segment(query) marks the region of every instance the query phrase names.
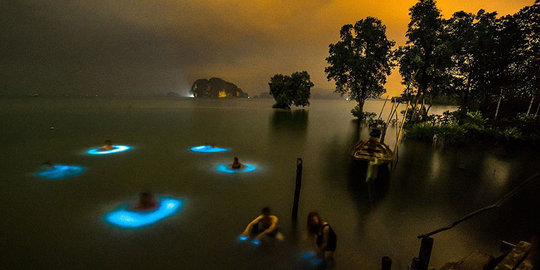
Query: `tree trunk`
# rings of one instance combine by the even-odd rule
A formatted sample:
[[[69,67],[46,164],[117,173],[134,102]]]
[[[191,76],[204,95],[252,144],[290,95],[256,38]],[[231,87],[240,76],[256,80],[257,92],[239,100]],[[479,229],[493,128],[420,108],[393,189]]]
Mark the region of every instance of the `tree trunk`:
[[[359,90],[361,91],[360,97],[358,101],[357,100],[360,114],[362,117],[363,119],[363,107],[365,102],[366,96],[366,90],[364,89]]]

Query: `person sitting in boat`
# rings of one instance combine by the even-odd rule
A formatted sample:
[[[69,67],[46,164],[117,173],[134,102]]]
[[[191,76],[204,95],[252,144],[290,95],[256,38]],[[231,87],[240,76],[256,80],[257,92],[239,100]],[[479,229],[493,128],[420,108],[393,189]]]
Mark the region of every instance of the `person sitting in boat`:
[[[269,207],[264,207],[261,211],[261,215],[260,215],[248,224],[241,236],[246,237],[250,237],[254,239],[259,241],[264,238],[271,238],[279,240],[283,240],[283,235],[279,231],[277,226],[278,220],[277,216],[271,214],[271,211]]]
[[[132,209],[137,210],[151,210],[155,208],[159,205],[159,203],[150,192],[144,192],[140,194],[139,203]]]
[[[324,259],[326,263],[333,263],[333,256],[337,246],[337,236],[334,231],[331,227],[328,222],[322,220],[317,212],[313,211],[308,214],[307,223],[307,227],[310,234],[316,236],[317,252],[317,256]]]
[[[236,157],[234,157],[234,160],[232,164],[231,163],[231,168],[234,169],[240,169],[243,165],[240,163],[238,158]]]
[[[101,151],[109,151],[113,149],[114,147],[111,140],[106,140],[105,143],[105,145],[98,149]]]

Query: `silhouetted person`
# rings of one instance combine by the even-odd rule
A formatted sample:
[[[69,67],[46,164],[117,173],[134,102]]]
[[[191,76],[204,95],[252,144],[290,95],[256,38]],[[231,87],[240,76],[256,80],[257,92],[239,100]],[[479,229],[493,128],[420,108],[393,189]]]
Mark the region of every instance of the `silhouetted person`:
[[[144,192],[140,194],[139,203],[132,209],[137,210],[150,210],[156,208],[159,204],[158,202],[151,193],[148,192]]]
[[[234,160],[231,166],[232,169],[240,169],[242,166],[242,164],[240,163],[238,158],[236,157],[234,157]]]
[[[316,237],[317,251],[317,257],[324,258],[327,263],[333,263],[333,256],[337,246],[337,236],[331,227],[328,222],[322,220],[317,212],[310,212],[307,219],[307,226],[309,233]]]
[[[261,211],[261,215],[260,215],[248,224],[241,236],[254,238],[254,240],[260,240],[266,237],[274,238],[279,240],[283,240],[283,235],[279,231],[277,226],[278,220],[276,216],[271,214],[271,211],[269,207],[264,207]]]
[[[51,161],[47,161],[42,164],[42,165],[47,168],[52,168],[54,165]]]
[[[106,140],[105,143],[106,144],[99,149],[101,151],[108,151],[113,149],[114,147],[111,140]]]

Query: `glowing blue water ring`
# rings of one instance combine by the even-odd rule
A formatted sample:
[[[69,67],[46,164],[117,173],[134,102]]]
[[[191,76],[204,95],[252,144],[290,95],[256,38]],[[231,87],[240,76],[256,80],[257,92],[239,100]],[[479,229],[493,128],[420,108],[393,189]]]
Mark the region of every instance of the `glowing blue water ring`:
[[[100,148],[93,148],[87,151],[87,154],[94,155],[104,155],[122,152],[130,150],[131,148],[130,146],[122,145],[114,145],[112,150],[100,150]]]
[[[105,219],[107,222],[120,227],[131,228],[135,228],[152,224],[171,216],[178,212],[183,207],[183,202],[184,201],[172,198],[159,198],[159,205],[157,209],[149,211],[142,211],[130,210],[128,206],[123,206],[105,215]]]
[[[243,241],[249,240],[248,239],[248,237],[246,236],[240,236],[239,235],[238,240],[242,242]]]
[[[254,239],[250,240],[252,241],[248,241],[252,244],[256,246],[259,246],[261,244],[260,240]],[[238,239],[238,241],[243,242],[247,241],[249,238],[246,236],[239,236]]]
[[[220,164],[216,166],[216,170],[219,172],[231,174],[238,173],[244,173],[251,172],[256,170],[257,166],[252,164],[247,163],[243,163],[241,168],[237,169],[233,169],[229,164]]]
[[[214,147],[210,145],[202,145],[198,146],[195,146],[190,148],[191,151],[196,152],[210,153],[223,152],[229,151],[230,150],[226,148]]]
[[[317,257],[315,252],[313,251],[307,251],[309,252],[305,252],[301,255],[301,259],[307,262],[313,266],[317,266],[321,265],[324,261],[324,259],[322,258]]]
[[[48,179],[61,179],[76,176],[84,172],[85,168],[81,166],[75,165],[70,165],[54,164],[48,168],[41,171],[35,173],[36,176]]]

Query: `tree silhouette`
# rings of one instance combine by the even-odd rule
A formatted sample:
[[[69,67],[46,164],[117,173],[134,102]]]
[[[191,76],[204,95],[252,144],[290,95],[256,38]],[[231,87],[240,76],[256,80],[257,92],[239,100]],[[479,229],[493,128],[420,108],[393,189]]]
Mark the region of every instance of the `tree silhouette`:
[[[309,105],[310,89],[315,85],[310,80],[310,75],[305,71],[293,73],[291,76],[279,74],[274,75],[270,80],[269,85],[270,89],[270,93],[277,102],[272,107],[277,108],[289,109],[292,105],[305,107]]]
[[[386,81],[386,77],[390,74],[392,66],[392,48],[395,42],[387,39],[386,32],[386,27],[376,18],[368,17],[357,22],[353,25],[349,24],[343,26],[340,31],[340,41],[334,44],[330,44],[329,52],[330,56],[326,59],[329,65],[325,70],[328,80],[334,80],[336,85],[336,91],[342,95],[346,95],[358,102],[356,112],[356,116],[363,117],[363,106],[366,99],[370,97],[378,97],[385,92],[384,85]]]
[[[408,88],[416,90],[416,103],[421,104],[421,109],[424,109],[424,102],[426,97],[432,98],[436,95],[448,88],[450,77],[449,69],[451,65],[451,48],[444,27],[444,23],[439,9],[437,8],[434,0],[421,0],[410,9],[411,22],[409,23],[406,35],[408,39],[406,45],[397,49],[396,56],[400,65],[400,73],[403,79],[403,84],[407,85]],[[428,110],[422,110],[425,115]]]

